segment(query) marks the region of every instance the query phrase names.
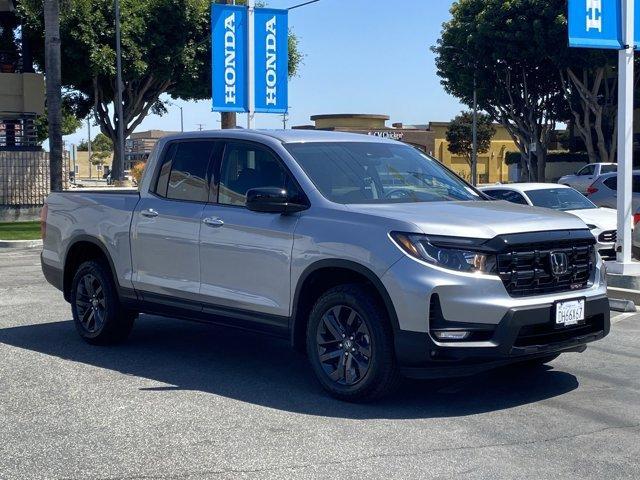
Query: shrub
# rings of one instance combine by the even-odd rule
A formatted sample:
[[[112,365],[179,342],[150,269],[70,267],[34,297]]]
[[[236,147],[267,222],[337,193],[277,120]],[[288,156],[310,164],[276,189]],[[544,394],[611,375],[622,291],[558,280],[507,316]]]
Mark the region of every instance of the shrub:
[[[131,167],[130,173],[134,180],[135,180],[136,184],[139,184],[141,180],[144,170],[146,166],[146,162],[141,162],[136,163],[132,168]]]

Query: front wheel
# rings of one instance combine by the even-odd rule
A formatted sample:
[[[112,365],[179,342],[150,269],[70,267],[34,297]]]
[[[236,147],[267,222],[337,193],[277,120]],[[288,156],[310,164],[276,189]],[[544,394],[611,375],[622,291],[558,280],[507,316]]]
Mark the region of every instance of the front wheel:
[[[101,345],[116,343],[125,339],[129,334],[137,315],[123,308],[118,298],[115,285],[108,268],[102,262],[93,260],[82,263],[78,269],[72,281],[71,300],[72,312],[76,329],[80,335],[87,343]]]
[[[307,330],[307,350],[312,367],[323,388],[333,396],[343,401],[361,402],[370,401],[381,397],[391,392],[396,385],[399,377],[394,353],[392,329],[384,307],[366,287],[359,285],[344,285],[328,290],[317,301],[311,312]]]

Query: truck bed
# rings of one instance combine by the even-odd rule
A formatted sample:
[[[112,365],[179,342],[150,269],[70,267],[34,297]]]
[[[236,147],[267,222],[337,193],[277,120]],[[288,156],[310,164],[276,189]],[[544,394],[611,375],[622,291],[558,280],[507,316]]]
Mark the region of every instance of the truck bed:
[[[53,269],[63,269],[66,255],[71,245],[86,238],[99,241],[100,247],[106,249],[114,263],[113,267],[121,286],[131,286],[130,226],[133,212],[140,198],[138,189],[78,189],[61,192],[54,192],[47,197],[47,228],[43,246],[42,262]]]

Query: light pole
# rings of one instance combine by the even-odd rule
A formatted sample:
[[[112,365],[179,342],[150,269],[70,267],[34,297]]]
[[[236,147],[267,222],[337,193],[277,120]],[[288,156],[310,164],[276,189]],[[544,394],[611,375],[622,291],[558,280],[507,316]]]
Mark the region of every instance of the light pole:
[[[89,175],[90,180],[91,178],[91,157],[92,153],[91,136],[91,122],[90,115],[87,120],[88,136],[87,147],[88,159]]]
[[[477,185],[477,85],[476,70],[474,67],[473,88],[473,110],[472,133],[472,152],[471,167],[472,185],[475,186]]]
[[[114,162],[116,168],[112,169],[112,178],[116,181],[122,181],[124,178],[124,131],[122,83],[121,48],[120,15],[120,5],[119,0],[114,0],[115,18],[116,48],[117,88],[117,92],[115,105],[118,122],[117,129],[117,144],[115,147],[118,153],[119,162]]]
[[[170,101],[167,101],[167,104],[171,106],[176,107],[180,109],[180,120],[181,132],[184,132],[183,112],[183,107]]]

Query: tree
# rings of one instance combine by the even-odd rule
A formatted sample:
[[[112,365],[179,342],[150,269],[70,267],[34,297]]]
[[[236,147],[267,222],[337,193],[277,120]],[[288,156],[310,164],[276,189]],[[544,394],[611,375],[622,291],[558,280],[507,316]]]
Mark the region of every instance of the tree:
[[[103,133],[98,133],[92,142],[91,147],[92,145],[92,150],[102,152],[113,152],[114,148],[112,140]]]
[[[566,0],[459,0],[451,9],[452,19],[444,24],[442,34],[435,47],[437,72],[446,91],[459,98],[468,106],[472,102],[474,75],[477,82],[479,106],[508,131],[521,153],[522,164],[532,179],[544,180],[546,156],[552,133],[566,110],[563,95],[558,84],[558,69],[548,58],[548,53],[558,47],[559,34],[565,27],[558,21],[557,12],[561,5],[566,7]]]
[[[473,113],[469,111],[460,114],[453,119],[448,128],[446,134],[446,139],[448,143],[448,149],[452,154],[462,156],[466,159],[470,167],[472,166],[473,136]],[[479,113],[477,117],[477,153],[486,153],[491,148],[491,141],[496,133],[496,129],[489,115]]]
[[[168,111],[160,99],[160,95],[167,94],[173,99],[196,100],[211,98],[210,0],[121,0],[123,75],[124,136],[128,137],[150,112],[162,115]],[[82,119],[95,109],[95,119],[100,128],[115,144],[117,140],[117,120],[110,106],[115,99],[115,20],[112,0],[67,0],[61,21],[64,69],[62,81],[64,87],[75,94],[73,99]],[[42,0],[21,0],[18,6],[20,14],[31,32],[41,32]],[[34,59],[39,64],[43,60],[42,38],[33,39]],[[123,160],[116,151],[113,165],[122,165]]]
[[[44,5],[45,43],[45,60],[47,113],[50,143],[50,185],[52,191],[62,191],[63,183],[62,102],[61,79],[60,18],[59,0],[45,0]]]
[[[63,98],[62,107],[62,114],[61,133],[63,136],[72,134],[80,128],[82,124],[81,120],[73,113]],[[35,121],[35,125],[36,129],[38,142],[41,143],[49,138],[48,117],[47,119],[48,113],[44,115],[38,116]]]

